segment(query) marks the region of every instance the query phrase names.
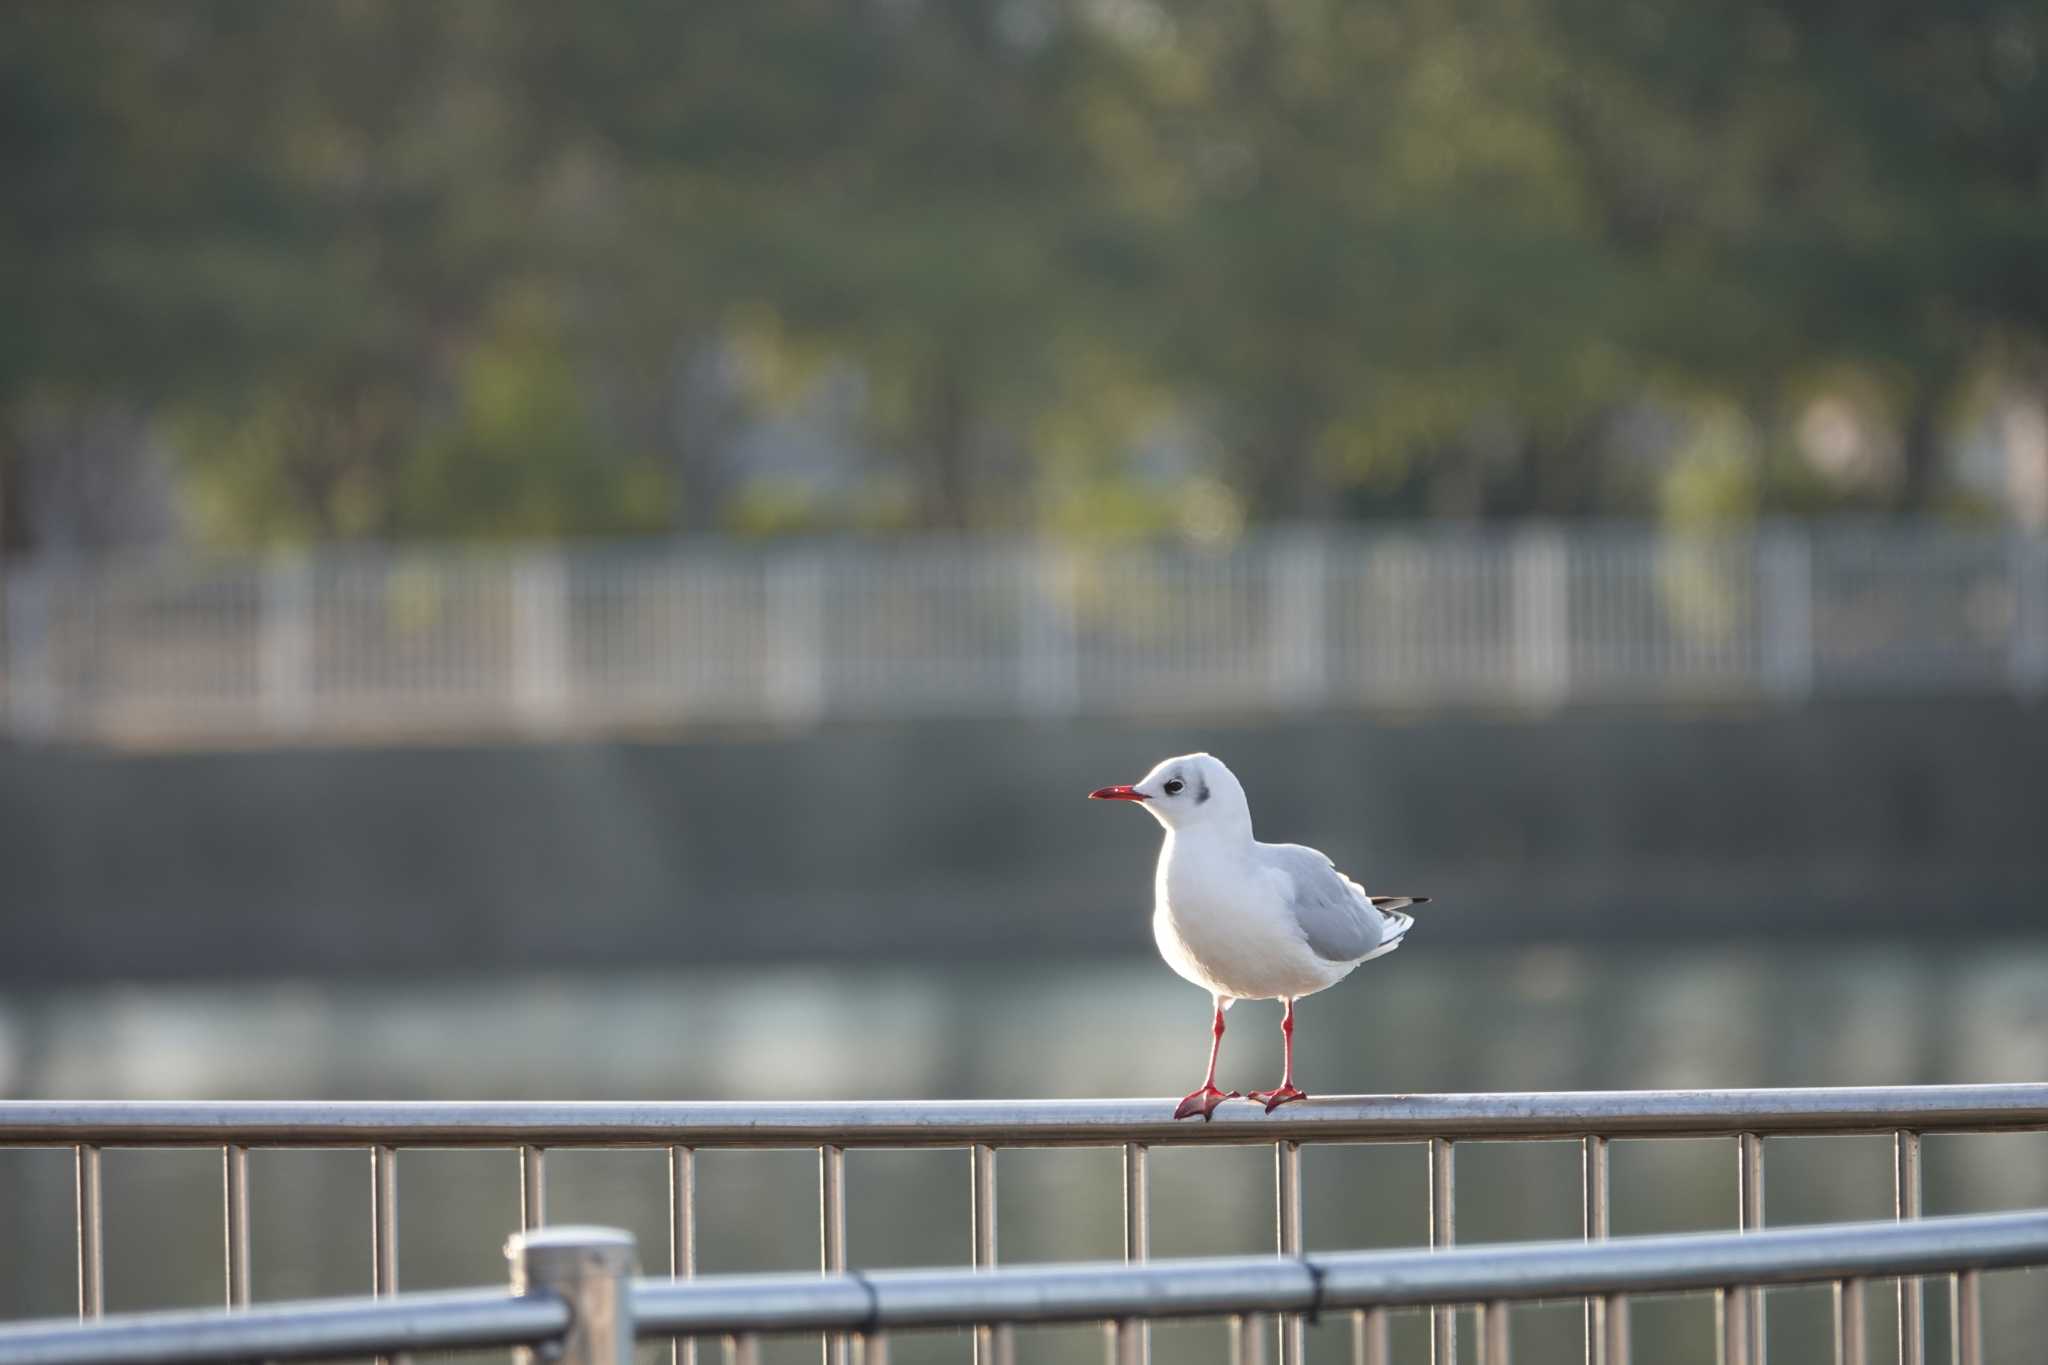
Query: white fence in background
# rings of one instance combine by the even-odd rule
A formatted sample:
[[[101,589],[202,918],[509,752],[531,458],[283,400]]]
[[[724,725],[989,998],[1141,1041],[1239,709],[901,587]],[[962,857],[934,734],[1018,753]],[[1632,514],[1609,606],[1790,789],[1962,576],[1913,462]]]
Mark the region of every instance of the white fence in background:
[[[336,549],[285,557],[17,561],[5,567],[0,613],[4,729],[20,737],[155,742],[227,742],[442,734],[565,733],[898,716],[1205,713],[1627,702],[1782,702],[1855,694],[2036,695],[2048,689],[2048,539],[1904,527],[1770,528],[1742,537],[1686,537],[1639,529],[1533,528],[1273,533],[1223,549],[1000,544],[947,538],[748,547],[722,542],[526,551]]]

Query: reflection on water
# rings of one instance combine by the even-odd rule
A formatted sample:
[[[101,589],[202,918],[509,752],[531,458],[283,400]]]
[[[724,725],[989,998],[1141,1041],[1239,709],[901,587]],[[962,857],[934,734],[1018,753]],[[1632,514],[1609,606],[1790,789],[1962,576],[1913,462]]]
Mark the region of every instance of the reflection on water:
[[[1198,1080],[1207,1041],[1207,1000],[1153,961],[702,970],[618,976],[332,985],[285,983],[93,990],[0,1000],[0,1093],[18,1097],[765,1098],[1177,1095]],[[2048,1076],[2048,947],[2012,944],[1936,954],[1906,947],[1597,952],[1565,947],[1498,953],[1428,948],[1422,940],[1300,1008],[1298,1076],[1311,1093],[2037,1080]],[[108,1305],[115,1310],[217,1301],[221,1283],[218,1153],[113,1151],[104,1158]],[[252,1222],[258,1298],[358,1292],[369,1286],[368,1161],[359,1152],[255,1152],[251,1156]],[[400,1162],[401,1280],[412,1287],[499,1282],[501,1239],[517,1220],[517,1161],[510,1152],[405,1152]],[[808,1152],[707,1152],[700,1157],[700,1266],[711,1272],[816,1265],[816,1156]],[[961,1263],[968,1257],[968,1162],[961,1152],[854,1152],[848,1158],[850,1255],[861,1266]],[[1005,1261],[1120,1256],[1120,1158],[1105,1150],[1004,1152],[1000,1160],[999,1231]],[[1152,1163],[1155,1255],[1264,1251],[1273,1245],[1270,1149],[1160,1150]],[[1423,1149],[1399,1145],[1306,1149],[1306,1240],[1317,1248],[1411,1245],[1426,1241]],[[72,1196],[68,1153],[0,1151],[0,1199],[14,1235],[0,1241],[0,1318],[65,1313],[72,1306]],[[1457,1172],[1461,1241],[1576,1235],[1579,1226],[1576,1144],[1461,1144]],[[1730,1226],[1736,1191],[1729,1142],[1616,1142],[1613,1146],[1615,1233]],[[1882,1137],[1775,1140],[1768,1146],[1768,1216],[1779,1224],[1890,1214],[1890,1146]],[[659,1152],[561,1152],[549,1155],[549,1217],[633,1227],[650,1269],[666,1268],[664,1160]],[[2048,1205],[2048,1134],[1930,1138],[1925,1154],[1928,1212]],[[1277,1006],[1245,1003],[1232,1012],[1220,1075],[1227,1086],[1272,1085],[1279,1069]],[[1638,1305],[1636,1338],[1671,1363],[1712,1359],[1711,1304],[1689,1299]],[[2015,1349],[2048,1333],[2041,1277],[2015,1272],[1987,1278],[1987,1332]],[[1774,1293],[1769,1326],[1781,1360],[1826,1359],[1830,1307],[1825,1291]],[[1517,1313],[1518,1361],[1578,1360],[1576,1308]],[[1220,1329],[1162,1327],[1155,1360],[1222,1360]],[[1021,1359],[1098,1360],[1092,1332],[1024,1333]],[[960,1359],[959,1339],[899,1341],[899,1360]],[[1349,1359],[1340,1323],[1313,1334],[1314,1359]],[[1872,1341],[1889,1344],[1889,1293],[1872,1294]],[[1395,1335],[1403,1359],[1420,1343],[1421,1320],[1403,1318]],[[1929,1293],[1931,1339],[1946,1340],[1945,1293]],[[815,1361],[815,1344],[790,1342],[769,1358]]]

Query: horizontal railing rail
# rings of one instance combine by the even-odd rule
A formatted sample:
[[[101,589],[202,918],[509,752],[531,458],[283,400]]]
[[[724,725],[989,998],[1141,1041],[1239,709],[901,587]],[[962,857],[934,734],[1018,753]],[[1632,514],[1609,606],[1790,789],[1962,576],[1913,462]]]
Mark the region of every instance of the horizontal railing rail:
[[[1864,1365],[1863,1286],[1870,1277],[1956,1275],[1955,1357],[1959,1365],[1981,1365],[1981,1272],[2048,1264],[2048,1210],[1892,1223],[1828,1224],[1738,1235],[1703,1233],[1626,1238],[1600,1243],[1544,1242],[1430,1251],[1322,1252],[1301,1256],[1180,1259],[1140,1264],[1056,1264],[982,1271],[908,1270],[861,1274],[722,1276],[690,1282],[625,1278],[631,1239],[606,1230],[559,1230],[546,1238],[555,1277],[534,1280],[532,1239],[515,1239],[511,1250],[527,1292],[474,1291],[276,1305],[240,1313],[144,1314],[84,1323],[0,1326],[0,1365],[184,1365],[506,1345],[545,1347],[566,1365],[628,1359],[635,1337],[727,1336],[740,1356],[761,1335],[822,1331],[859,1336],[869,1365],[886,1349],[886,1333],[899,1330],[1098,1322],[1111,1325],[1110,1364],[1134,1358],[1138,1321],[1356,1312],[1361,1356],[1385,1360],[1385,1310],[1461,1304],[1481,1307],[1480,1365],[1509,1365],[1512,1304],[1594,1298],[1617,1323],[1630,1296],[1707,1291],[1717,1294],[1722,1360],[1748,1361],[1742,1290],[1768,1285],[1831,1283],[1837,1287],[1837,1359]],[[1610,1365],[1628,1360],[1627,1334],[1616,1331],[1604,1343]],[[610,1278],[609,1292],[591,1293],[589,1280]]]
[[[599,1147],[684,1145],[696,1148],[792,1147],[828,1143],[844,1147],[1052,1146],[1254,1144],[1278,1141],[1409,1142],[1430,1138],[1536,1139],[1881,1133],[1899,1130],[1958,1132],[2048,1128],[2048,1083],[1978,1085],[1556,1092],[1316,1097],[1266,1114],[1255,1105],[1223,1105],[1209,1123],[1172,1119],[1173,1099],[757,1102],[0,1101],[0,1145],[331,1147],[381,1145],[425,1147]]]
[[[201,1365],[205,1362],[317,1359],[544,1344],[561,1338],[571,1325],[571,1311],[567,1302],[553,1295],[514,1295],[500,1288],[413,1293],[387,1298],[359,1298],[272,1303],[235,1312],[195,1311],[125,1314],[88,1322],[63,1321],[0,1325],[0,1365]]]
[[[1121,1148],[1126,1261],[1148,1261],[1152,1227],[1148,1161],[1155,1146],[1271,1144],[1275,1163],[1275,1250],[1285,1258],[1303,1254],[1302,1146],[1320,1143],[1414,1143],[1427,1151],[1426,1198],[1431,1246],[1447,1249],[1456,1241],[1455,1152],[1469,1141],[1575,1140],[1579,1143],[1582,1232],[1589,1243],[1606,1239],[1610,1223],[1610,1142],[1619,1139],[1728,1138],[1737,1173],[1734,1225],[1747,1233],[1763,1228],[1766,1140],[1791,1136],[1885,1134],[1892,1138],[1891,1205],[1898,1221],[1922,1214],[1921,1139],[1926,1134],[2048,1131],[2048,1083],[1895,1087],[1356,1096],[1313,1099],[1267,1114],[1254,1105],[1225,1105],[1210,1122],[1171,1119],[1170,1099],[707,1103],[685,1102],[588,1103],[0,1101],[0,1147],[71,1147],[76,1159],[78,1310],[87,1319],[103,1312],[104,1214],[100,1174],[103,1151],[131,1147],[213,1147],[222,1153],[227,1297],[233,1307],[250,1303],[248,1152],[265,1148],[356,1148],[368,1153],[372,1180],[368,1210],[377,1291],[397,1290],[398,1170],[402,1150],[439,1147],[516,1149],[521,1228],[538,1230],[546,1221],[546,1155],[550,1148],[666,1148],[671,1272],[693,1275],[697,1232],[696,1156],[714,1149],[812,1149],[817,1152],[820,1270],[848,1271],[846,1151],[855,1148],[960,1148],[969,1156],[972,1266],[984,1270],[997,1264],[996,1191],[1000,1151],[1036,1147]],[[1923,1365],[1924,1311],[1918,1281],[1901,1279],[1897,1289],[1898,1338],[1903,1365]],[[1752,1287],[1739,1315],[1754,1365],[1764,1365],[1763,1296]],[[1431,1360],[1443,1365],[1456,1360],[1456,1314],[1440,1307],[1432,1313]],[[1280,1333],[1281,1365],[1300,1365],[1305,1348],[1297,1316]],[[976,1357],[986,1365],[1007,1361],[1001,1331],[983,1331]],[[1583,1324],[1591,1362],[1599,1363],[1600,1315],[1589,1303]]]
[[[869,1333],[882,1330],[1165,1319],[1528,1302],[1832,1282],[2048,1265],[2048,1210],[1924,1219],[1916,1222],[1824,1224],[1743,1234],[1693,1233],[1620,1238],[1600,1243],[1556,1241],[1445,1249],[1314,1253],[1296,1257],[1186,1258],[1151,1262],[1031,1265],[993,1271],[895,1270],[823,1277],[792,1274],[716,1277],[693,1281],[642,1280],[633,1287],[634,1314],[642,1334],[667,1336],[828,1331]]]

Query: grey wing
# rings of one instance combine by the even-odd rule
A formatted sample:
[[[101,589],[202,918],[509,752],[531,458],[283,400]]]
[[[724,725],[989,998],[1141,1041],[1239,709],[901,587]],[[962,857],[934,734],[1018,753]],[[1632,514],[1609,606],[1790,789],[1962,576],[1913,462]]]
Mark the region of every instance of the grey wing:
[[[1328,961],[1351,962],[1366,957],[1381,945],[1386,921],[1359,887],[1336,869],[1327,857],[1318,851],[1299,845],[1267,845],[1264,850],[1293,886],[1289,904],[1311,950]]]

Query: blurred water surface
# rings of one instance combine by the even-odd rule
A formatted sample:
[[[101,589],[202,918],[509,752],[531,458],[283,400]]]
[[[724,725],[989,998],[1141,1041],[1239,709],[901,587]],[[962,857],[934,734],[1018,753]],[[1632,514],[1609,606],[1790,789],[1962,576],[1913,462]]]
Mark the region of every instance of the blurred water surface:
[[[0,1094],[45,1097],[678,1099],[1178,1095],[1197,1081],[1207,1043],[1207,999],[1152,960],[896,966],[867,964],[390,982],[249,982],[79,990],[0,997]],[[1901,944],[1482,950],[1431,947],[1421,938],[1299,1010],[1298,1077],[1312,1093],[2006,1081],[2048,1078],[2048,948],[2032,941],[1945,948]],[[221,1297],[220,1158],[214,1151],[114,1151],[105,1156],[107,1301],[111,1311],[215,1302]],[[255,1294],[266,1299],[368,1290],[369,1163],[361,1153],[274,1150],[251,1155]],[[401,1282],[410,1288],[499,1282],[501,1241],[518,1219],[517,1159],[509,1151],[406,1151],[399,1162]],[[815,1154],[712,1152],[700,1156],[700,1266],[707,1273],[817,1264]],[[968,1258],[968,1169],[964,1152],[854,1152],[848,1156],[850,1255],[861,1267],[961,1263]],[[1008,1262],[1121,1255],[1120,1162],[1115,1150],[1003,1152],[998,1170],[1001,1256]],[[1260,1252],[1274,1245],[1270,1148],[1158,1151],[1152,1168],[1155,1255]],[[1319,1248],[1413,1245],[1426,1241],[1424,1149],[1409,1144],[1305,1149],[1306,1241]],[[0,1201],[13,1234],[0,1242],[0,1318],[61,1314],[73,1308],[72,1192],[68,1151],[0,1151]],[[1577,1235],[1577,1144],[1461,1144],[1457,1230],[1463,1242]],[[1616,1142],[1612,1217],[1616,1234],[1732,1226],[1736,1207],[1734,1147],[1721,1141]],[[1768,1149],[1768,1217],[1774,1224],[1890,1215],[1888,1138],[1776,1139]],[[634,1228],[648,1269],[667,1268],[662,1153],[561,1151],[549,1157],[549,1218]],[[2048,1134],[1929,1138],[1925,1203],[1930,1214],[2048,1204]],[[1220,1079],[1242,1090],[1278,1080],[1278,1006],[1248,1002],[1232,1011]],[[2011,1352],[2048,1334],[2048,1275],[1988,1276],[1987,1334]],[[1711,1304],[1689,1299],[1638,1305],[1637,1342],[1672,1363],[1712,1359]],[[1784,1360],[1825,1359],[1830,1306],[1821,1290],[1771,1296],[1772,1345]],[[1517,1360],[1577,1360],[1577,1309],[1541,1308],[1516,1315]],[[1154,1360],[1223,1360],[1223,1332],[1209,1326],[1160,1328]],[[1091,1330],[1024,1333],[1023,1360],[1099,1359]],[[901,1360],[961,1359],[963,1339],[899,1341]],[[1891,1350],[1889,1292],[1871,1295],[1876,1360]],[[1348,1359],[1341,1323],[1314,1332],[1313,1358]],[[1396,1324],[1397,1355],[1418,1347],[1423,1325],[1411,1315]],[[1929,1293],[1931,1340],[1946,1342],[1945,1293]],[[776,1345],[770,1359],[815,1360],[814,1343]]]

